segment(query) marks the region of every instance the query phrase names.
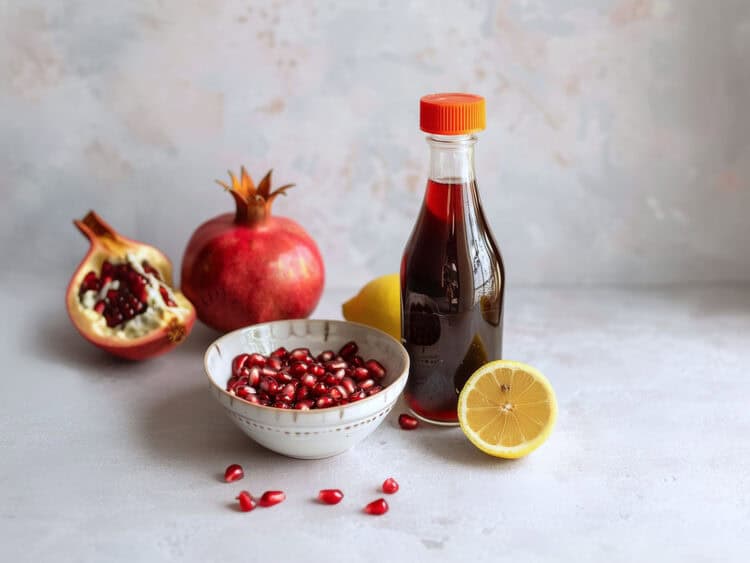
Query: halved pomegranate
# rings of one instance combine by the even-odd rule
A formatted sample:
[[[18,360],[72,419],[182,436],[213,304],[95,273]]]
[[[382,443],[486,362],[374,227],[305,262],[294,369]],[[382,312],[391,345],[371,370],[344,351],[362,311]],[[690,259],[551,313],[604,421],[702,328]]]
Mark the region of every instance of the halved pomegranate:
[[[134,360],[149,358],[167,352],[185,339],[191,330],[195,320],[195,311],[191,303],[179,292],[172,288],[172,269],[170,261],[156,248],[122,236],[91,210],[81,221],[74,221],[75,226],[90,240],[90,249],[71,278],[66,295],[66,306],[72,322],[81,335],[95,345],[117,356]]]

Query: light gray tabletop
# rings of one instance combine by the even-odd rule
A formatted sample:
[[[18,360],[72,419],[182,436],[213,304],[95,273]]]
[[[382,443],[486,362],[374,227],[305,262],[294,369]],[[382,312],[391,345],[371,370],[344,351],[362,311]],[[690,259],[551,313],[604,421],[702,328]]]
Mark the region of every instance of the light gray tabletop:
[[[561,407],[557,427],[548,443],[524,460],[510,462],[486,457],[467,442],[459,430],[422,427],[412,433],[399,430],[396,420],[401,404],[369,439],[339,457],[320,461],[290,460],[257,447],[236,428],[209,394],[202,370],[202,353],[215,334],[201,326],[174,354],[145,363],[124,363],[105,356],[76,335],[63,311],[62,289],[23,279],[10,279],[1,286],[3,376],[0,385],[0,561],[298,561],[302,560],[393,561],[453,560],[458,561],[742,561],[750,551],[750,288],[714,287],[651,290],[509,289],[506,312],[506,356],[536,365],[552,380]],[[276,488],[285,490],[289,500],[278,506],[245,514],[234,510],[234,497],[242,487],[258,493]],[[360,508],[379,495],[376,487],[389,475],[398,478],[402,489],[390,499],[391,512],[380,518],[364,515]],[[351,291],[328,291],[315,316],[339,318],[339,304]],[[321,506],[313,500],[319,488],[340,487],[347,496],[339,506]],[[229,463],[242,463],[247,477],[237,484],[223,484],[218,477]]]

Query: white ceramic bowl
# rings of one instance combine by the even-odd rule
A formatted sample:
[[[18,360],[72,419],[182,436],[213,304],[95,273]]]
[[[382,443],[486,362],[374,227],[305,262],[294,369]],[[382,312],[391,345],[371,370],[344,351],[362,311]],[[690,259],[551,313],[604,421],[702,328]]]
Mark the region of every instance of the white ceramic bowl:
[[[304,459],[319,459],[342,453],[372,433],[390,411],[404,388],[408,374],[409,360],[407,352],[397,340],[383,332],[367,326],[343,321],[305,319],[272,322],[255,325],[228,333],[211,344],[204,355],[205,370],[209,379],[211,392],[225,409],[232,420],[251,438],[264,447],[287,456]],[[387,374],[383,382],[384,390],[370,397],[344,406],[305,411],[280,409],[253,404],[238,398],[225,390],[231,371],[231,361],[237,354],[257,352],[267,355],[280,346],[288,348],[308,347],[314,355],[328,349],[338,351],[341,346],[352,339],[360,346],[360,355],[366,359],[375,358],[386,368]]]

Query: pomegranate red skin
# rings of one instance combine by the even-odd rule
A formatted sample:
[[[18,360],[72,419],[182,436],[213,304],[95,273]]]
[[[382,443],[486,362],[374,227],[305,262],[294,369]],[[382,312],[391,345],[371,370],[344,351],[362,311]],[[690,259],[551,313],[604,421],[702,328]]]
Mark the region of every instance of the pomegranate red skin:
[[[69,317],[81,336],[99,348],[115,356],[129,360],[144,360],[164,354],[172,350],[190,334],[196,315],[193,305],[181,298],[181,304],[189,309],[188,315],[179,322],[174,320],[142,337],[129,340],[118,340],[98,335],[89,328],[87,320],[82,315],[77,305],[78,291],[86,272],[90,271],[105,258],[110,259],[120,259],[127,250],[136,251],[146,249],[149,253],[148,259],[157,269],[166,283],[172,287],[172,264],[166,256],[154,247],[123,236],[116,231],[97,214],[91,210],[81,221],[74,221],[75,226],[90,240],[90,248],[76,269],[66,289],[66,306]]]
[[[234,214],[228,213],[210,220],[199,227],[189,241],[182,263],[181,287],[183,294],[194,304],[199,319],[209,326],[225,332],[253,324],[275,320],[309,317],[317,305],[322,293],[325,279],[323,260],[315,243],[299,224],[285,217],[268,216],[250,224],[237,224]]]

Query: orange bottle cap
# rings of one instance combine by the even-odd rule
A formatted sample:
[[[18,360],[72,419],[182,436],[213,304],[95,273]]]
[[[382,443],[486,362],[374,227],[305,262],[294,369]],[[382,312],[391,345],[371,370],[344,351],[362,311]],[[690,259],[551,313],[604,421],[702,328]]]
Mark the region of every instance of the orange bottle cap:
[[[440,93],[423,96],[420,100],[420,129],[427,133],[442,135],[459,135],[473,133],[485,129],[486,122],[485,99],[481,96],[465,93]]]

